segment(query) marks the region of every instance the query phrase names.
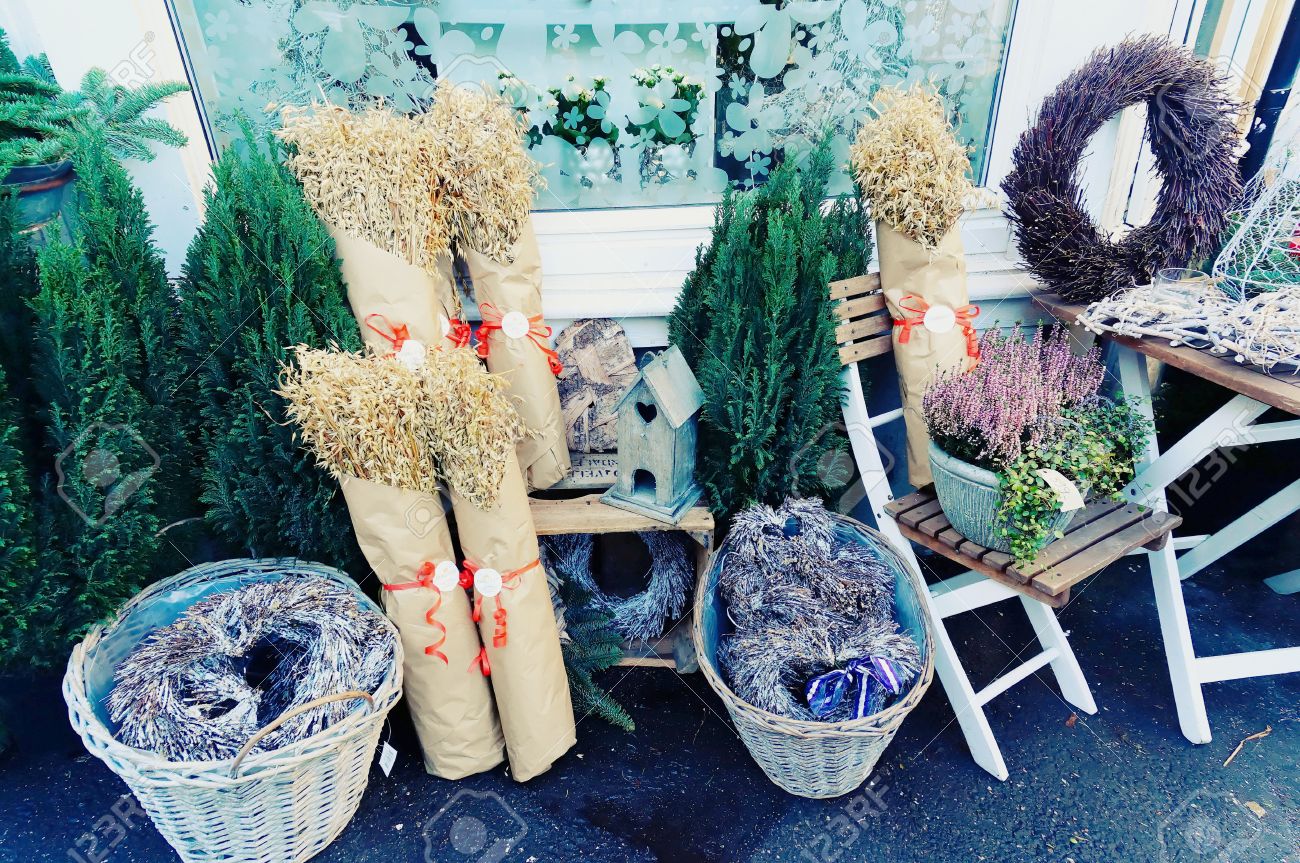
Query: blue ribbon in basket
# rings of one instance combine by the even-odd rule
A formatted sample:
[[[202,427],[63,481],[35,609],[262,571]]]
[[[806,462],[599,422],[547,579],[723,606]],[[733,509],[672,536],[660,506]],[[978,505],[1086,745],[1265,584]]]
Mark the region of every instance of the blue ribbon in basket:
[[[857,695],[853,718],[858,719],[867,715],[870,696],[874,688],[880,687],[892,695],[898,695],[903,687],[894,661],[880,657],[869,658],[851,660],[844,669],[836,669],[812,679],[805,685],[805,697],[814,716],[823,717],[831,713],[841,702],[847,693],[856,685]]]

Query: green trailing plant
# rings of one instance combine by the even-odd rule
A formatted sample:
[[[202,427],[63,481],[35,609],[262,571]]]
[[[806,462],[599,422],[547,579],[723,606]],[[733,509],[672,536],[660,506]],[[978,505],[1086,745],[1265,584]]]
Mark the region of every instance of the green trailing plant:
[[[79,90],[64,91],[55,80],[44,54],[19,62],[8,45],[4,32],[0,29],[0,168],[57,162],[65,158],[78,129],[88,127],[97,130],[117,157],[151,161],[154,157],[151,144],[180,147],[188,143],[185,135],[162,119],[144,115],[170,96],[190,90],[186,84],[178,82],[149,82],[133,89],[114,83],[103,69],[90,69],[83,78]]]
[[[278,390],[278,374],[294,345],[361,350],[360,336],[349,307],[332,240],[303,197],[301,187],[279,160],[279,145],[271,138],[260,144],[247,128],[242,146],[227,148],[213,168],[213,181],[205,193],[205,220],[189,249],[184,271],[183,355],[192,375],[181,388],[186,400],[194,402],[200,499],[207,507],[206,520],[221,536],[243,551],[259,556],[287,554],[334,561],[351,560],[355,552],[348,516],[335,482],[296,441]]]
[[[819,465],[827,452],[841,443],[834,427],[840,422],[840,369],[828,282],[862,272],[865,242],[830,235],[861,226],[860,212],[848,220],[856,205],[845,204],[829,219],[821,206],[834,159],[825,139],[801,162],[785,161],[762,187],[743,193],[728,192],[720,205],[709,249],[701,251],[670,319],[670,339],[681,349],[694,369],[704,393],[697,473],[716,511],[726,515],[755,502],[776,504],[788,496],[824,493],[827,484]],[[844,260],[831,247],[838,244],[851,247]]]
[[[569,640],[562,642],[563,657],[574,707],[580,718],[591,713],[628,732],[635,731],[635,723],[627,710],[594,680],[593,675],[614,666],[624,655],[622,639],[614,627],[611,615],[596,608],[590,595],[569,579],[565,579],[558,590],[565,607],[565,627]]]

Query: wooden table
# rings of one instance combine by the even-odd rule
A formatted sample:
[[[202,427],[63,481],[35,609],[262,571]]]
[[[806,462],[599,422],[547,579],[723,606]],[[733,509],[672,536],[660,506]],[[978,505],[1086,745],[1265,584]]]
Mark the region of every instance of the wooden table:
[[[1124,492],[1129,500],[1163,511],[1168,509],[1168,492],[1176,481],[1210,456],[1212,469],[1186,492],[1177,488],[1181,502],[1188,505],[1213,489],[1213,484],[1231,464],[1234,449],[1265,443],[1300,440],[1300,406],[1300,381],[1294,377],[1270,376],[1225,357],[1156,339],[1138,339],[1106,334],[1101,337],[1114,349],[1122,390],[1152,420],[1151,389],[1146,360],[1148,356],[1222,386],[1232,394],[1226,403],[1162,454],[1153,431],[1138,474]],[[1300,672],[1300,646],[1213,656],[1196,656],[1180,582],[1214,562],[1300,509],[1300,483],[1298,479],[1209,537],[1174,538],[1166,547],[1149,553],[1158,612],[1181,728],[1185,736],[1194,743],[1210,742],[1211,733],[1201,688],[1209,682]],[[1035,296],[1035,302],[1058,319],[1073,323],[1084,309],[1047,293]],[[1288,419],[1258,422],[1271,407],[1287,413]],[[1283,580],[1295,579],[1299,570],[1278,577]]]
[[[694,541],[696,576],[706,567],[713,543],[715,525],[712,514],[704,507],[695,507],[685,513],[681,521],[673,525],[604,504],[597,493],[579,497],[563,499],[530,498],[530,508],[538,536],[576,534],[637,533],[651,531],[682,531]],[[685,617],[672,623],[662,637],[651,642],[635,642],[624,645],[624,658],[617,664],[623,666],[643,666],[672,668],[683,673],[699,670],[690,634],[691,624],[689,609]]]

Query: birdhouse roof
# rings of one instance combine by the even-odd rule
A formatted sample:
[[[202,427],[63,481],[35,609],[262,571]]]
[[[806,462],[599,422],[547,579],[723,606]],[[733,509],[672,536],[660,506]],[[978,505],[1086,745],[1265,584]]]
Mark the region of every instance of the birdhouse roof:
[[[703,405],[703,393],[695,377],[678,348],[671,346],[658,354],[640,370],[639,382],[645,383],[658,407],[664,414],[672,428],[678,428],[693,416]],[[620,409],[636,388],[635,382],[619,404]]]

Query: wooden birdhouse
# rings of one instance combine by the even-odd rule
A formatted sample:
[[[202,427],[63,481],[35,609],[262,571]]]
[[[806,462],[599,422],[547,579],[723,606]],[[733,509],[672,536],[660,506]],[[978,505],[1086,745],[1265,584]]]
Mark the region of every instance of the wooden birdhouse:
[[[661,352],[642,367],[638,377],[618,405],[618,474],[614,486],[602,496],[602,502],[675,525],[700,497],[701,492],[694,479],[699,410],[703,403],[703,394],[695,377],[678,349],[674,346]]]

